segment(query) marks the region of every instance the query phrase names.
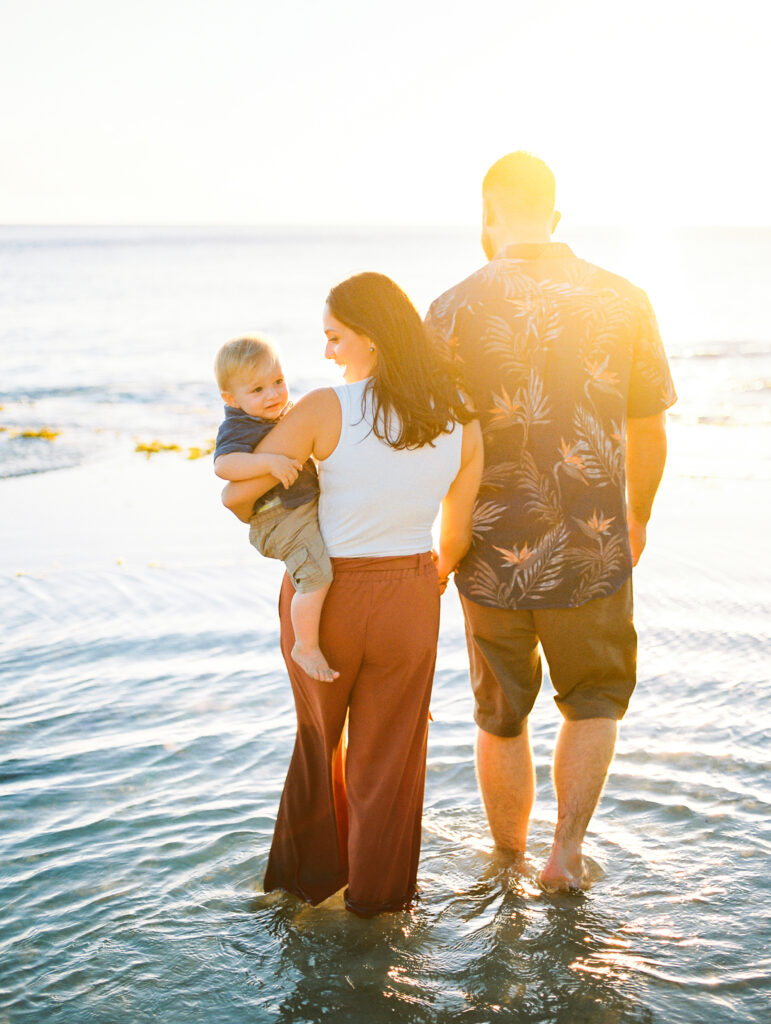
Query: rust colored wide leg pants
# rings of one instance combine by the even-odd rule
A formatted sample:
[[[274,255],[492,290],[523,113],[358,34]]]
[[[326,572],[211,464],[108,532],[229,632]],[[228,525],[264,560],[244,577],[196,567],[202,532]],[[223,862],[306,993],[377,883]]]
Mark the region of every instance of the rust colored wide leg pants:
[[[293,689],[298,722],[295,746],[282,796],[264,883],[265,891],[282,888],[316,905],[347,884],[346,907],[362,917],[407,906],[415,894],[420,847],[429,704],[436,657],[440,597],[435,567],[428,553],[414,556],[332,559],[335,577],[324,605],[320,634],[322,651],[341,676],[331,684],[310,679],[290,657],[294,639],[290,617],[291,581],[285,576],[280,598],[281,646]],[[343,740],[348,717],[347,751]]]

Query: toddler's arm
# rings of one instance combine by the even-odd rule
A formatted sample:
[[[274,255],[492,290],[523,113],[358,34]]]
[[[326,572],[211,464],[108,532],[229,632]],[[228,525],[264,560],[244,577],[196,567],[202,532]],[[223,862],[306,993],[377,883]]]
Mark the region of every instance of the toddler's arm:
[[[217,457],[214,462],[214,469],[217,476],[228,481],[235,482],[267,475],[274,477],[287,489],[295,481],[302,467],[302,463],[297,459],[275,454],[248,452],[231,452]]]
[[[320,388],[301,398],[260,443],[275,447],[302,463],[312,455],[321,461],[328,458],[335,449],[339,439],[342,419],[339,401],[332,388]],[[277,482],[271,474],[259,478],[228,482],[222,493],[222,504],[244,522],[248,522],[254,502]]]

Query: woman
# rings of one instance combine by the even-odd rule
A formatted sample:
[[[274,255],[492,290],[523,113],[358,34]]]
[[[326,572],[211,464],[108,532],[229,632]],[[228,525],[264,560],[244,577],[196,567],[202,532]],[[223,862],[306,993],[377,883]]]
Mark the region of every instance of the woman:
[[[346,884],[345,907],[362,917],[406,907],[414,899],[420,846],[429,702],[437,647],[440,587],[470,545],[472,508],[482,472],[482,440],[478,423],[464,405],[448,364],[429,340],[418,313],[398,286],[384,275],[365,272],[332,288],[324,312],[326,355],[342,368],[345,385],[315,391],[302,398],[257,449],[305,460],[312,454],[319,463],[319,521],[335,574],[321,617],[321,647],[339,677],[332,682],[313,680],[292,660],[291,583],[286,575],[280,596],[281,646],[292,684],[298,719],[297,738],[282,798],[265,878],[265,891],[281,887],[316,905]],[[254,500],[276,482],[271,477],[228,485],[223,500],[240,518],[247,519]],[[432,559],[430,531],[441,501],[442,521],[437,564]]]

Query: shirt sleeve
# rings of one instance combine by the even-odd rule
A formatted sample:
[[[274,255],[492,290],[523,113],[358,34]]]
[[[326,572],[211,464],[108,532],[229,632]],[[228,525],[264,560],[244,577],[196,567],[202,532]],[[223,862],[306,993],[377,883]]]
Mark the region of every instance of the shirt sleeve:
[[[677,399],[668,362],[653,309],[647,296],[641,293],[637,330],[634,345],[626,414],[631,418],[641,418],[653,416],[672,406]]]
[[[424,320],[424,324],[431,342],[451,361],[458,363],[457,339],[455,335],[455,313],[453,305],[448,299],[449,293],[445,293],[432,303]]]
[[[236,418],[228,418],[222,422],[218,432],[215,447],[214,458],[227,454],[238,452],[250,453],[270,428],[270,424],[264,426]]]
[[[429,308],[424,320],[424,324],[431,340],[437,343],[446,340],[444,337],[442,324],[438,312],[438,308],[439,300],[435,300]]]

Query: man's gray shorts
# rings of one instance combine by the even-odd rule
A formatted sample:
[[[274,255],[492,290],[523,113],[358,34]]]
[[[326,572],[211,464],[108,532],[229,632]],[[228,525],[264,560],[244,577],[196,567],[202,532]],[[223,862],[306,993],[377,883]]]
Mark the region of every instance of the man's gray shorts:
[[[461,596],[465,619],[471,681],[475,699],[475,721],[482,730],[505,738],[519,735],[539,692],[542,676],[539,642],[548,664],[556,702],[564,718],[572,720],[595,718],[622,719],[636,683],[637,638],[633,623],[632,577],[615,594],[594,600],[576,608],[512,610],[483,606]]]

